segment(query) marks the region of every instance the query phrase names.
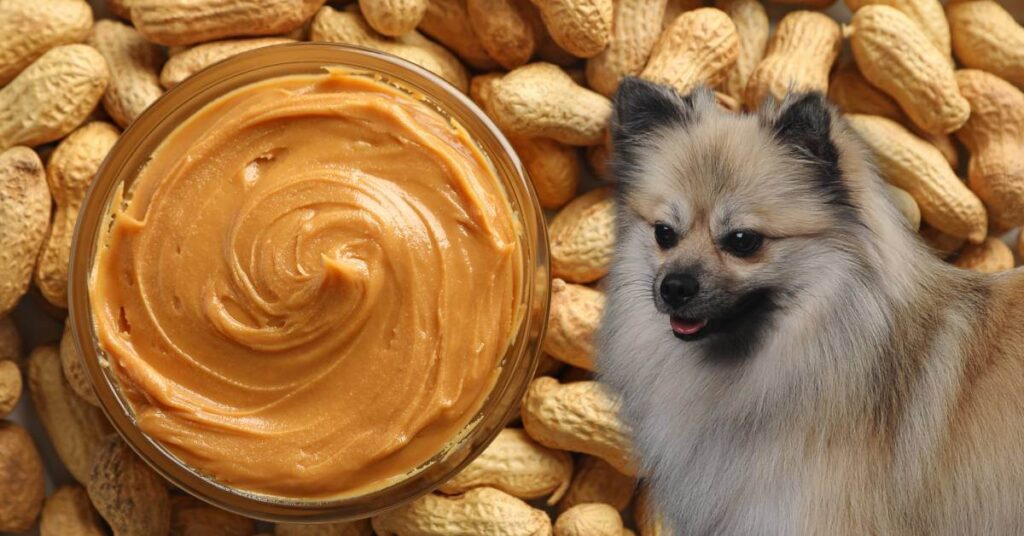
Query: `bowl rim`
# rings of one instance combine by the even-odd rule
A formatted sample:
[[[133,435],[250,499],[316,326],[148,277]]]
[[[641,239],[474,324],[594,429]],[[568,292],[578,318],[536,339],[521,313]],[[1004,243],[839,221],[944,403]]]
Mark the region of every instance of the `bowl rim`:
[[[70,335],[105,415],[121,438],[159,475],[190,494],[217,507],[248,517],[278,522],[323,522],[366,518],[400,506],[434,490],[479,455],[509,421],[527,389],[539,361],[550,301],[549,247],[542,210],[526,170],[503,133],[472,100],[442,78],[404,59],[362,47],[323,43],[287,43],[248,51],[209,66],[167,91],[124,131],[101,165],[84,197],[72,240],[68,283]],[[306,69],[308,74],[336,66],[381,76],[386,80],[414,91],[416,95],[461,124],[491,162],[521,227],[518,231],[523,249],[522,317],[502,361],[502,370],[481,410],[466,428],[470,430],[455,446],[438,454],[424,469],[363,494],[320,500],[286,498],[249,492],[221,483],[189,466],[136,426],[129,402],[120,394],[114,373],[100,351],[94,333],[88,281],[110,207],[124,181],[135,176],[151,150],[141,146],[149,144],[154,150],[178,125],[166,123],[179,115],[194,112],[221,96],[250,83],[301,72],[270,74],[279,70]]]

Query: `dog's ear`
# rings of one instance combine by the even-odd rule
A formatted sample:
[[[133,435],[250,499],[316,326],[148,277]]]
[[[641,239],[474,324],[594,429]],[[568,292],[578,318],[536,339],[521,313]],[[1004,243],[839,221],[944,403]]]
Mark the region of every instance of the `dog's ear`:
[[[632,77],[626,77],[620,84],[613,102],[614,112],[609,126],[613,145],[610,173],[616,177],[622,192],[627,188],[644,152],[644,144],[653,132],[668,127],[684,128],[696,121],[703,106],[714,106],[714,95],[709,89],[701,88],[686,96],[682,96],[671,87]]]
[[[839,162],[839,151],[833,139],[832,131],[836,113],[823,94],[816,92],[792,93],[772,112],[762,116],[762,121],[767,123],[777,141],[783,145],[790,148],[802,159],[816,167],[816,178],[829,194],[830,199],[838,201],[846,199]],[[770,110],[772,106],[765,106]]]
[[[626,146],[636,142],[660,127],[671,125],[676,126],[684,126],[693,121],[696,115],[695,104],[701,89],[683,97],[671,87],[633,77],[626,77],[621,82],[615,95],[613,103],[614,111],[610,127],[614,144],[617,148]]]

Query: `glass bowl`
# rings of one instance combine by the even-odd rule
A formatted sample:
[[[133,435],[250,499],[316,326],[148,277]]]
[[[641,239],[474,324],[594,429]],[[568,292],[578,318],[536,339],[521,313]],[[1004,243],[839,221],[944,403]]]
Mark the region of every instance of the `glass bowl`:
[[[398,506],[433,490],[479,455],[513,415],[533,375],[546,322],[549,298],[548,244],[540,205],[519,159],[499,130],[471,100],[434,74],[408,62],[376,51],[342,45],[301,43],[275,46],[244,53],[205,69],[166,93],[125,131],[100,168],[85,199],[75,231],[70,264],[69,311],[73,337],[105,414],[130,447],[159,474],[189,493],[216,506],[250,517],[272,521],[317,522],[364,518]],[[117,377],[97,343],[88,286],[92,266],[110,215],[111,204],[121,190],[126,191],[161,142],[184,120],[211,101],[243,85],[280,76],[322,73],[325,66],[338,66],[351,71],[372,74],[430,104],[437,111],[462,125],[493,165],[515,215],[523,256],[519,325],[512,328],[512,338],[500,363],[495,384],[479,412],[452,443],[421,467],[382,486],[359,494],[329,499],[292,498],[257,494],[220,482],[183,462],[156,440],[139,430],[131,405],[122,392]]]

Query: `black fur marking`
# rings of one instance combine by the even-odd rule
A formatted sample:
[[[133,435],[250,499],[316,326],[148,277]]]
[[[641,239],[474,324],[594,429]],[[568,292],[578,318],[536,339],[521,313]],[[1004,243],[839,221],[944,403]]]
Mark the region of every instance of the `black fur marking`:
[[[849,192],[843,180],[839,162],[840,157],[838,149],[831,137],[833,111],[823,95],[817,91],[792,95],[783,102],[781,111],[770,127],[779,142],[792,149],[802,158],[812,163],[816,169],[815,177],[818,185],[829,203],[852,208]]]
[[[698,93],[707,89],[699,89],[687,96],[682,96],[671,87],[651,82],[634,77],[626,77],[620,84],[613,101],[613,114],[610,124],[613,149],[610,171],[621,183],[627,183],[632,170],[634,170],[643,151],[643,142],[654,132],[667,126],[685,126],[697,118],[694,106],[695,98]]]
[[[774,289],[766,288],[749,292],[723,317],[710,320],[708,326],[704,328],[708,336],[704,362],[717,365],[731,365],[740,363],[750,356],[770,325],[774,313],[780,309]]]
[[[651,82],[634,77],[627,77],[620,84],[613,100],[614,112],[611,124],[613,140],[617,145],[634,141],[662,127],[670,125],[676,126],[685,125],[691,121],[694,115],[693,104],[695,93],[683,97],[671,87]]]

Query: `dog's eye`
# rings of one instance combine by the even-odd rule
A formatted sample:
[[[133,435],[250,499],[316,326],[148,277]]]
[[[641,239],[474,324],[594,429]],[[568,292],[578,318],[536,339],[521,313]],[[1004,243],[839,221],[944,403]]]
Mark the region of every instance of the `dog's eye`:
[[[728,233],[723,240],[723,248],[732,255],[739,257],[745,257],[754,253],[762,246],[763,238],[761,235],[749,230],[740,230]]]
[[[654,228],[656,241],[660,248],[667,249],[674,247],[678,241],[678,236],[673,228],[663,223],[655,223]]]

